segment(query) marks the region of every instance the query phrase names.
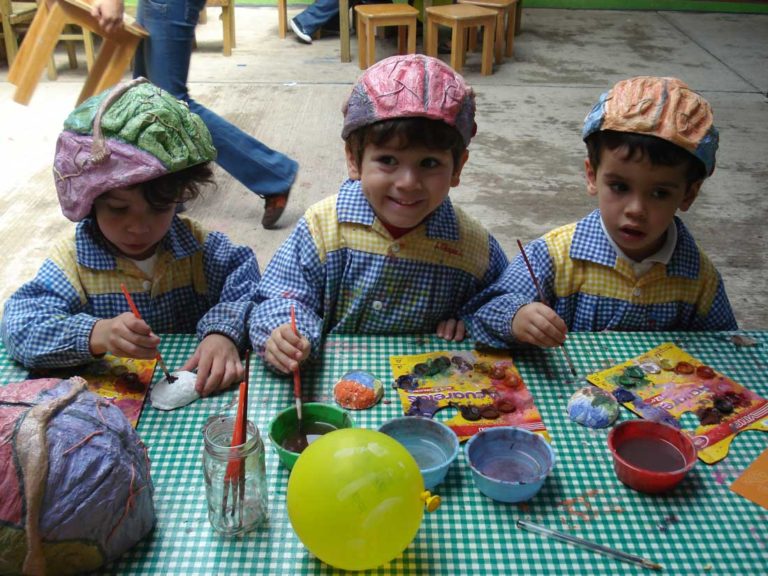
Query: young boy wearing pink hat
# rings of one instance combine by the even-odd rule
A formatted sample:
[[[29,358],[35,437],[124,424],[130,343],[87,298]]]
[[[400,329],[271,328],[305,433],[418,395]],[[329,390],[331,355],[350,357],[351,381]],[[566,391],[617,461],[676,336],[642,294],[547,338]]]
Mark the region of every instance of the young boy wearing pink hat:
[[[473,337],[482,344],[498,347],[520,342],[549,348],[564,343],[567,331],[726,330],[738,328],[720,276],[676,213],[690,209],[704,181],[714,171],[718,137],[709,103],[676,78],[638,77],[619,82],[602,96],[586,118],[582,134],[589,154],[585,162],[588,194],[597,198],[598,208],[581,221],[555,229],[524,248],[547,302],[537,301],[539,295],[521,254],[514,260],[500,280],[480,298],[487,302],[474,316]]]
[[[11,356],[29,368],[53,368],[80,365],[108,351],[119,356],[154,359],[160,340],[156,333],[197,333],[201,343],[182,370],[197,369],[196,391],[205,396],[242,379],[243,371],[238,352],[247,345],[246,323],[260,275],[257,262],[251,248],[233,245],[222,233],[205,231],[200,225],[175,213],[179,203],[195,198],[202,186],[213,181],[209,162],[217,157],[209,132],[200,118],[174,97],[140,78],[87,100],[70,114],[59,137],[54,164],[54,177],[63,214],[78,225],[75,230],[55,246],[33,280],[23,285],[5,304],[2,325],[3,340]],[[133,317],[120,287],[125,284],[144,320]]]
[[[432,332],[451,341],[464,339],[467,302],[499,277],[508,261],[495,239],[479,224],[450,202],[449,189],[459,184],[461,172],[468,157],[467,147],[476,130],[474,93],[461,76],[439,60],[418,54],[386,58],[368,69],[358,81],[343,108],[343,131],[349,179],[342,184],[339,193],[310,207],[265,270],[259,289],[260,304],[253,309],[249,328],[252,345],[275,370],[288,373],[311,354],[316,355],[325,333],[399,334]],[[295,335],[289,323],[293,307],[299,336]]]

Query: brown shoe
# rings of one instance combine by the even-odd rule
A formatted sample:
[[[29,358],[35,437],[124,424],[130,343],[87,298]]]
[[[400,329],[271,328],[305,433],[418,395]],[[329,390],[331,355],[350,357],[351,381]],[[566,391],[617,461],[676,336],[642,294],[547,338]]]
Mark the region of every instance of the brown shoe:
[[[262,220],[262,226],[266,229],[271,229],[275,227],[275,225],[285,210],[290,192],[290,190],[282,194],[269,196],[265,197],[265,208]]]

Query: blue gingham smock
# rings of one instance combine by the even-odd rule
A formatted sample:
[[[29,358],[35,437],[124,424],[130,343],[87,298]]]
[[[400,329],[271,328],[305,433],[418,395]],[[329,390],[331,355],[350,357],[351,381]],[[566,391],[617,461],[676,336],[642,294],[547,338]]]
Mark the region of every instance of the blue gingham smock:
[[[602,229],[598,209],[580,221],[558,228],[529,244],[526,252],[546,298],[571,331],[730,330],[738,328],[720,275],[707,257],[697,246],[692,236],[679,218],[675,218],[678,234],[676,247],[668,264],[655,263],[647,273],[636,278],[629,261],[619,257]],[[472,332],[476,342],[495,347],[504,347],[515,341],[511,333],[511,322],[519,308],[539,298],[522,256],[518,255],[498,282],[478,298],[483,304],[474,316]]]
[[[73,366],[90,360],[89,339],[94,324],[101,319],[114,317],[130,310],[120,287],[121,282],[125,284],[143,318],[155,333],[197,333],[199,340],[212,333],[225,334],[242,349],[247,342],[246,321],[254,300],[260,275],[256,257],[249,247],[233,245],[223,233],[206,231],[196,222],[176,215],[158,250],[153,279],[149,279],[130,259],[114,256],[94,233],[95,224],[89,217],[78,224],[73,235],[62,240],[44,262],[34,279],[22,286],[5,304],[2,325],[2,338],[12,358],[31,368],[43,368]]]
[[[317,356],[324,333],[341,333],[395,334],[433,332],[441,320],[464,317],[466,303],[500,277],[509,261],[494,238],[477,222],[455,207],[448,197],[422,224],[395,240],[376,216],[364,195],[359,181],[347,180],[342,185],[339,193],[310,207],[266,268],[258,291],[261,304],[253,308],[249,331],[254,350],[263,353],[266,342],[274,328],[290,321],[290,306],[295,305],[298,331],[310,341],[313,355]]]

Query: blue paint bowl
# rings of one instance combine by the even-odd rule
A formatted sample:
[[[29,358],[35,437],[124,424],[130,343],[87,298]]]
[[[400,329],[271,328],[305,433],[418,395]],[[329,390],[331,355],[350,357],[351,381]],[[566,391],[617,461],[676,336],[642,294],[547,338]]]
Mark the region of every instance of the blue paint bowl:
[[[455,433],[446,425],[428,418],[416,416],[406,416],[389,420],[379,427],[379,431],[391,437],[404,446],[417,462],[423,478],[425,489],[430,489],[442,483],[452,462],[456,459],[459,451],[459,441]]]
[[[470,467],[475,484],[481,493],[497,501],[508,503],[523,502],[529,500],[539,491],[555,462],[555,452],[542,436],[520,428],[507,426],[484,429],[470,439],[465,446],[465,457]]]

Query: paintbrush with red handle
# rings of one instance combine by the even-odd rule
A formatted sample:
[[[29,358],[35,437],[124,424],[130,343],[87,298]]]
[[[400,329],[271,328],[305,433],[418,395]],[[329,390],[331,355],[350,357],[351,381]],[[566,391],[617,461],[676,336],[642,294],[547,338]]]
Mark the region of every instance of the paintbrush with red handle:
[[[522,243],[518,238],[517,243],[521,254],[539,296],[541,303],[549,307],[550,306],[540,286],[526,253]],[[567,364],[572,375],[577,376],[577,373],[574,365],[568,353],[564,343],[560,347]]]
[[[121,289],[123,293],[131,311],[135,317],[141,320],[142,318],[132,298],[125,285],[121,283]],[[162,370],[168,383],[170,384],[176,381],[177,377],[172,376],[165,364],[159,351],[156,353],[156,359]]]

